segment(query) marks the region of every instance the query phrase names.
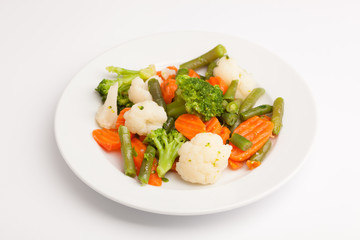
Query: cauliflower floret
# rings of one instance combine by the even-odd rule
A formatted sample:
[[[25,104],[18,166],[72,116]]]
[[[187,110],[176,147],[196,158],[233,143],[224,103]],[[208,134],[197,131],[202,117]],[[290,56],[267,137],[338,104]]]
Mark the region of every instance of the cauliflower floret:
[[[130,132],[139,134],[140,135],[148,135],[151,131],[162,127],[162,125],[167,121],[167,115],[163,107],[161,107],[153,101],[143,101],[145,102],[140,102],[132,106],[131,109],[124,114],[125,125],[129,130]]]
[[[115,128],[117,117],[117,104],[118,86],[118,82],[114,84],[109,88],[106,100],[103,105],[99,108],[96,114],[95,118],[100,127],[110,129]]]
[[[256,86],[256,82],[255,82],[250,74],[244,69],[238,66],[236,61],[232,58],[222,57],[222,58],[218,60],[217,65],[218,66],[214,68],[213,74],[214,72],[214,76],[218,76],[224,80],[227,84],[228,85],[230,85],[231,81],[234,80],[239,80],[239,85],[238,83],[237,91],[235,97],[244,99]]]
[[[179,161],[176,165],[176,169],[180,176],[185,180],[193,183],[208,184],[215,183],[223,170],[227,167],[229,157],[231,152],[232,146],[223,144],[223,140],[219,135],[211,133],[199,133],[191,141],[184,143],[178,152],[180,156]]]
[[[175,75],[176,75],[176,71],[172,69],[166,68],[165,68],[161,70],[161,76],[164,77],[162,78],[166,80],[170,77],[168,76]]]
[[[149,100],[151,101],[152,99],[152,97],[148,89],[148,87],[147,83],[143,82],[145,81],[139,77],[135,77],[137,78],[133,79],[130,87],[128,91],[129,98],[133,103],[137,103]]]

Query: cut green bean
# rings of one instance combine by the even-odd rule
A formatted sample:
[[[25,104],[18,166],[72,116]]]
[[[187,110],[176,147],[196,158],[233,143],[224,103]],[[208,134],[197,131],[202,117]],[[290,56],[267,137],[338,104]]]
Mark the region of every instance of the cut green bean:
[[[222,102],[222,106],[226,111],[226,108],[228,104],[229,103],[225,100],[223,100]]]
[[[250,141],[244,137],[236,133],[234,133],[229,140],[230,142],[240,149],[244,151],[248,150],[253,145],[251,141]]]
[[[274,126],[273,133],[274,135],[278,135],[279,134],[282,127],[282,119],[284,111],[284,99],[280,97],[276,98],[273,104],[273,112],[271,121],[273,122]]]
[[[168,117],[167,121],[163,124],[163,127],[166,131],[168,134],[173,128],[174,130],[175,119],[172,117]]]
[[[225,94],[224,95],[224,99],[228,101],[233,101],[235,99],[235,95],[237,90],[238,82],[240,81],[236,80],[233,80],[230,84],[230,85],[227,90]]]
[[[213,77],[213,71],[214,69],[217,65],[216,61],[212,61],[214,62],[211,62],[208,66],[207,70],[205,74],[205,79],[210,79],[208,78]]]
[[[217,46],[206,53],[198,57],[180,65],[180,68],[184,68],[191,69],[195,70],[195,69],[208,65],[212,62],[218,58],[221,58],[226,53],[226,49],[225,47],[221,45],[217,45]]]
[[[256,107],[241,113],[240,114],[241,120],[244,121],[252,117],[257,116],[263,115],[272,112],[273,108],[271,105],[261,105]]]
[[[165,111],[167,110],[165,101],[164,101],[161,90],[159,82],[154,78],[153,78],[148,81],[148,85],[149,91],[152,96],[154,102],[156,102],[159,106],[163,107]]]
[[[240,99],[236,99],[236,100],[229,102],[226,107],[226,111],[230,113],[238,113],[241,105],[242,100]]]
[[[250,161],[255,161],[262,162],[266,155],[269,151],[271,149],[272,143],[270,139],[262,146],[262,148],[255,153],[250,159]]]
[[[119,138],[120,136],[121,148],[121,152],[124,162],[124,169],[125,175],[132,177],[136,177],[135,163],[134,165],[133,154],[133,149],[131,144],[131,140],[130,133],[127,127],[123,126],[120,126],[118,130]]]
[[[169,117],[173,117],[176,118],[183,114],[187,113],[185,106],[185,102],[179,95],[178,98],[173,102],[167,105],[167,113]]]
[[[259,98],[265,93],[265,90],[262,88],[254,88],[250,93],[244,100],[240,108],[240,113],[250,110],[256,103]]]
[[[229,126],[231,126],[229,127],[233,126],[239,117],[237,114],[231,113],[223,113],[222,116],[223,121]]]
[[[138,177],[139,181],[143,184],[148,184],[149,178],[150,177],[156,152],[156,150],[153,146],[149,145],[148,145],[144,154],[144,156],[140,169]]]
[[[229,130],[231,131],[232,134],[236,128],[241,124],[241,120],[240,117],[238,117],[235,123],[231,126]]]

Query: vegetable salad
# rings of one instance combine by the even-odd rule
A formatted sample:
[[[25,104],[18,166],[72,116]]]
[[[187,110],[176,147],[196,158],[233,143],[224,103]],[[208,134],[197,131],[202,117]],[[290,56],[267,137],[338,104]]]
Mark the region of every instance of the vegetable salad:
[[[284,111],[284,100],[280,97],[276,98],[272,105],[267,104],[256,106],[256,102],[264,95],[265,89],[258,87],[249,73],[244,69],[237,65],[236,61],[228,55],[225,46],[219,45],[202,55],[182,64],[178,67],[169,66],[157,72],[153,64],[139,70],[130,70],[112,66],[105,68],[110,72],[116,74],[115,79],[103,79],[95,89],[101,97],[103,104],[97,111],[95,118],[100,128],[92,132],[93,138],[105,151],[121,151],[124,164],[124,172],[127,176],[135,178],[143,185],[161,186],[163,182],[167,182],[166,175],[170,170],[176,172],[186,181],[201,184],[212,184],[216,182],[227,167],[234,170],[245,167],[250,170],[260,166],[272,146],[272,139],[279,135],[282,125],[282,119]],[[201,68],[207,68],[204,77],[197,72]]]

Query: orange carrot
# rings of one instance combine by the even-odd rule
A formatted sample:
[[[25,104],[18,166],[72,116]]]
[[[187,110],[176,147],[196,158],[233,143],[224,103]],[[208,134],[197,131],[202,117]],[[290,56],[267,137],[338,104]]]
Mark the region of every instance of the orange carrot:
[[[256,168],[261,165],[261,162],[259,161],[247,160],[246,163],[247,167],[248,165],[249,170],[252,170]]]
[[[218,85],[221,90],[223,93],[224,95],[228,88],[228,87],[226,83],[219,77],[210,77],[207,81],[212,85],[214,85],[212,86]]]
[[[99,129],[93,130],[92,135],[96,142],[102,147],[106,150],[109,151],[119,150],[121,147],[121,145],[120,138],[117,131],[116,130],[103,128],[104,129]]]
[[[212,117],[209,121],[205,122],[206,130],[206,132],[210,132],[215,134],[220,135],[222,128],[222,127],[218,119],[216,118],[218,117]]]
[[[188,75],[193,78],[200,78],[200,75],[193,70],[194,69],[189,69]]]
[[[228,165],[230,169],[235,170],[239,169],[243,166],[243,162],[234,161],[230,159],[228,161]]]
[[[226,127],[224,125],[221,129],[221,131],[219,135],[223,140],[224,145],[228,139],[229,139],[231,131]]]
[[[168,66],[167,68],[171,70],[175,70],[177,73],[178,69],[174,66]]]
[[[162,73],[161,71],[157,71],[156,74],[164,80],[171,79],[169,78],[175,79],[176,74],[178,70],[177,69],[175,66],[168,66],[167,68],[170,70],[175,70],[176,73],[173,75],[168,76],[167,79],[164,79],[163,75],[162,77]]]
[[[166,104],[167,104],[171,103],[173,98],[175,97],[175,93],[178,87],[175,79],[167,79],[169,80],[164,80],[161,84],[161,90],[163,98]]]
[[[149,179],[148,184],[154,186],[161,186],[162,184],[162,180],[158,175],[156,171],[157,165],[157,161],[154,157],[154,161],[153,166],[151,171],[153,172],[150,175]]]
[[[127,108],[125,108],[121,110],[118,116],[116,123],[116,129],[118,129],[120,125],[124,126],[125,124],[125,120],[124,116],[125,112],[129,111],[131,108],[129,107]]]
[[[233,148],[231,152],[230,159],[234,161],[244,161],[248,159],[260,149],[264,145],[271,135],[274,126],[272,122],[268,120],[261,118],[257,116],[254,116],[239,125],[233,132],[236,133],[250,140],[253,144],[251,148],[246,151],[243,151],[232,144]]]
[[[191,140],[196,134],[201,133],[206,131],[206,126],[198,116],[191,114],[184,114],[180,116],[179,116],[175,122],[175,128],[186,137]]]
[[[138,176],[140,169],[141,165],[143,160],[145,151],[146,149],[146,145],[143,144],[139,139],[134,137],[134,138],[131,139],[131,144],[137,155],[135,156],[133,156],[135,166],[137,174]]]

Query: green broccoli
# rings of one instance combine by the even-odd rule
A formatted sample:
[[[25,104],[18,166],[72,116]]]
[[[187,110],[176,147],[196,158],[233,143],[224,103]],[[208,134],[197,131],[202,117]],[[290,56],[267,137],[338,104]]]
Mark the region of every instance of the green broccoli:
[[[213,86],[209,83],[203,80],[196,78],[192,78],[186,75],[177,75],[176,79],[178,86],[178,93],[185,102],[185,108],[188,113],[194,114],[199,116],[202,120],[206,121],[210,120],[213,116],[221,116],[224,111],[224,107],[222,106],[223,98],[223,94],[218,86]]]
[[[150,132],[145,139],[144,142],[152,145],[158,149],[159,155],[159,159],[157,168],[157,172],[160,178],[164,177],[166,173],[170,170],[175,160],[178,155],[178,150],[186,140],[186,139],[182,134],[175,130],[172,130],[167,134],[165,129],[160,128]]]
[[[109,88],[116,82],[120,83],[119,84],[117,101],[118,109],[119,113],[123,108],[127,107],[131,107],[133,104],[129,99],[128,95],[128,91],[131,85],[131,83],[134,78],[139,77],[145,80],[152,76],[156,74],[155,65],[150,65],[146,68],[142,69],[138,71],[132,70],[128,70],[123,68],[110,66],[106,68],[109,72],[117,74],[117,78],[114,80],[107,79],[103,79],[99,84],[95,90],[99,93],[102,98],[103,103],[105,101],[108,93]]]

